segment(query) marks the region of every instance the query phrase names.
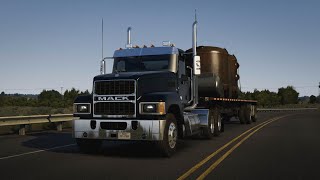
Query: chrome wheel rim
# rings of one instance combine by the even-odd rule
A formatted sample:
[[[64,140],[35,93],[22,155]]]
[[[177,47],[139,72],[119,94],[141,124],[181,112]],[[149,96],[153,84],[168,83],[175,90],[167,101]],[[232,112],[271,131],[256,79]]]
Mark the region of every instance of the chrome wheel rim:
[[[221,131],[222,123],[222,119],[220,115],[218,117],[218,131],[220,132]]]
[[[177,139],[177,130],[175,125],[172,121],[169,126],[168,133],[168,140],[169,146],[172,150],[176,145]]]
[[[210,131],[213,135],[214,131],[214,119],[212,115],[211,117],[210,130]]]

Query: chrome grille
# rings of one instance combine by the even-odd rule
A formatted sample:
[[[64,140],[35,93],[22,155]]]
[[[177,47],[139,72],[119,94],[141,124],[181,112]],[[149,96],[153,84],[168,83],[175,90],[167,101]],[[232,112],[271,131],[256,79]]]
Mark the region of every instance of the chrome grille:
[[[136,117],[136,81],[132,80],[108,80],[104,81],[96,81],[94,84],[94,107],[93,105],[94,112],[93,117],[107,117],[111,118],[130,117]],[[120,97],[127,97],[130,99],[123,99]]]
[[[100,95],[109,95],[128,94],[133,94],[135,91],[135,82],[133,81],[123,80],[119,80],[117,81],[101,81],[95,82],[95,88],[94,86],[95,92],[95,94]]]
[[[135,115],[135,104],[130,102],[98,102],[100,103],[95,103],[94,107],[95,115],[118,115],[131,116]]]

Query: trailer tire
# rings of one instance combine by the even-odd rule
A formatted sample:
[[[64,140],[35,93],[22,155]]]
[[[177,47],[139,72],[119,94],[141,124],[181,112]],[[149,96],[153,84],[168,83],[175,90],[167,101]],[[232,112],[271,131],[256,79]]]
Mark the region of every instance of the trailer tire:
[[[178,129],[176,120],[174,114],[170,113],[169,112],[166,116],[166,122],[163,136],[163,140],[159,141],[158,145],[163,156],[166,157],[170,157],[175,153],[177,144],[178,136]]]
[[[222,122],[221,127],[221,132],[224,132],[225,122],[229,122],[230,121],[230,117],[226,116],[225,115],[222,119],[222,120],[221,124]]]
[[[76,143],[78,146],[81,152],[86,153],[94,153],[98,152],[99,148],[100,149],[102,145],[102,140],[92,139],[76,139]]]
[[[239,112],[238,111],[238,116],[240,123],[241,124],[245,124],[246,123],[245,112],[245,106],[241,106]]]
[[[257,120],[257,110],[256,106],[253,106],[253,112],[254,110],[253,115],[252,117],[251,115],[252,122],[256,122]]]
[[[256,122],[257,120],[257,116],[255,115],[253,116],[251,116],[251,118],[252,122]]]
[[[246,124],[251,124],[252,121],[251,116],[251,110],[250,106],[246,106],[245,109],[245,118]]]
[[[217,106],[215,109],[214,107],[214,114],[215,112],[214,118],[215,116],[214,123],[214,136],[218,136],[220,135],[223,124],[222,122],[223,122],[221,114]]]

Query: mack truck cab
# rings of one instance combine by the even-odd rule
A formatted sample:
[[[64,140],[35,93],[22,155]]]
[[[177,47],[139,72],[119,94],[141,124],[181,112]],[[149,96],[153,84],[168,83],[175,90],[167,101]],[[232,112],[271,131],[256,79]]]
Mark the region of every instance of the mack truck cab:
[[[219,135],[223,130],[222,115],[218,107],[206,97],[199,98],[198,87],[198,78],[201,73],[200,57],[196,54],[196,30],[197,22],[193,22],[193,45],[192,52],[187,53],[170,43],[166,43],[161,47],[133,47],[131,44],[131,28],[128,28],[127,34],[128,38],[126,48],[122,49],[116,50],[111,58],[113,61],[113,66],[112,73],[106,75],[106,62],[109,58],[104,58],[101,62],[101,74],[93,78],[93,89],[91,95],[81,96],[77,97],[74,103],[74,116],[80,118],[73,121],[73,135],[80,149],[85,152],[90,152],[95,151],[100,148],[103,140],[134,141],[152,141],[157,144],[163,155],[168,157],[175,153],[178,139],[188,136],[201,135],[208,139]],[[249,114],[250,117],[254,114]]]

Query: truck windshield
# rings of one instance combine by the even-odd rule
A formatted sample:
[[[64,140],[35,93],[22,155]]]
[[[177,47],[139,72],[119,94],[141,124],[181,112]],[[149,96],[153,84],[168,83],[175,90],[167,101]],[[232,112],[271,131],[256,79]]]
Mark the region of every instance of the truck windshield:
[[[171,60],[171,55],[156,55],[154,56],[143,56],[125,57],[115,58],[114,60],[114,64],[113,71],[116,72],[130,72],[151,71],[168,71],[169,64],[170,58]]]

